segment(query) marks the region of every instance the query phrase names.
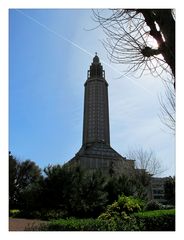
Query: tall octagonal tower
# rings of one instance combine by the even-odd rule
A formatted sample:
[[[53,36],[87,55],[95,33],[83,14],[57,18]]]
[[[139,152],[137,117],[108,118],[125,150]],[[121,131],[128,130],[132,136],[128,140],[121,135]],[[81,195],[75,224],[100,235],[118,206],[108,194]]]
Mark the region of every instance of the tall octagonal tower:
[[[127,173],[134,169],[134,160],[129,160],[122,156],[113,149],[110,145],[110,138],[109,117],[108,94],[108,84],[105,78],[105,72],[100,62],[99,58],[96,53],[87,75],[87,79],[84,85],[85,89],[84,98],[84,106],[83,129],[83,139],[81,149],[76,153],[75,157],[66,163],[67,166],[72,168],[78,166],[87,171],[92,171],[101,170],[102,173],[107,175],[113,173],[119,175],[126,172]]]
[[[84,85],[85,86],[84,109],[83,132],[83,145],[88,146],[96,142],[102,142],[110,146],[109,120],[109,116],[108,97],[108,84],[105,78],[105,72],[100,62],[99,61],[99,57],[96,55],[93,59],[93,61],[88,72],[88,77]]]

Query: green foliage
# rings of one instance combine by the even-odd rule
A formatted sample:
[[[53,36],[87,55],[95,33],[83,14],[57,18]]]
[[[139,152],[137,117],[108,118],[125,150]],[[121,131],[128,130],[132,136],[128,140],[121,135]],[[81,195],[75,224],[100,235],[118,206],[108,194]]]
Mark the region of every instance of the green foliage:
[[[169,177],[165,182],[164,186],[165,196],[166,201],[167,199],[168,204],[169,204],[175,205],[175,177]]]
[[[9,217],[12,217],[13,218],[19,215],[20,211],[21,210],[15,209],[11,209],[13,210],[9,210]]]
[[[105,213],[102,213],[98,218],[98,219],[102,219],[107,220],[113,218],[119,217],[121,218],[128,219],[128,215],[135,212],[141,211],[142,207],[143,207],[143,203],[141,200],[131,197],[132,196],[128,197],[123,195],[121,196],[119,196],[117,201],[116,201],[112,204],[107,206]]]
[[[23,191],[25,187],[26,187],[34,182],[38,181],[40,178],[41,174],[41,170],[33,161],[29,160],[25,160],[25,161],[19,163],[18,174],[18,180],[20,187],[20,191]]]
[[[85,173],[78,167],[72,171],[58,165],[56,166],[50,166],[44,170],[46,175],[44,180],[44,184],[43,199],[46,199],[43,203],[43,208],[56,209],[62,209],[69,214],[67,216],[72,216],[84,218],[85,217],[96,217],[103,211],[107,201],[107,194],[104,190],[105,183],[105,179],[100,172],[96,172],[91,174]]]
[[[161,221],[165,221],[164,223],[165,229],[172,229],[169,224],[173,223],[173,216],[169,215],[153,216],[134,215],[134,213],[142,210],[144,206],[144,202],[129,195],[135,193],[136,187],[133,182],[128,176],[124,175],[118,178],[113,177],[105,178],[100,172],[88,173],[84,172],[78,167],[72,170],[60,165],[50,166],[44,169],[44,178],[41,174],[41,171],[35,163],[29,160],[22,162],[18,162],[10,153],[9,158],[10,166],[9,170],[10,176],[9,180],[10,188],[10,208],[19,210],[10,210],[10,216],[14,217],[43,219],[41,220],[64,219],[59,221],[49,223],[48,229],[64,230],[91,231],[109,231],[135,231],[148,229],[159,229],[156,218],[161,226]],[[156,204],[152,202],[147,204],[146,209],[159,209]],[[75,219],[65,219],[69,217],[74,217],[81,218],[84,220]],[[149,220],[150,224],[146,222],[146,216]],[[84,219],[82,218],[97,218],[99,219]],[[128,196],[121,194],[125,192]],[[110,206],[106,204],[111,203]]]
[[[23,161],[24,162],[19,162],[14,156],[9,153],[9,198],[10,208],[25,208],[26,206],[24,195],[32,188],[33,190],[33,186],[41,179],[41,170],[33,161],[29,160]],[[30,201],[29,197],[33,196],[35,194],[31,193],[30,195],[26,197],[27,201]],[[36,192],[40,192],[37,189]]]
[[[137,212],[141,210],[143,206],[143,202],[141,200],[131,197],[127,197],[123,195],[119,196],[117,201],[116,201],[112,204],[107,206],[106,211],[99,216],[98,219],[107,221],[109,229],[113,229],[115,231],[124,231],[129,230],[134,231],[139,229],[139,227],[134,216],[130,216],[131,213]]]
[[[152,200],[150,201],[146,204],[145,209],[146,211],[153,210],[159,210],[163,209],[163,205],[159,203],[159,202],[155,200]]]
[[[140,212],[129,215],[128,217],[123,212],[123,216],[119,217],[114,217],[109,219],[109,217],[102,219],[102,217],[97,219],[77,219],[73,218],[50,221],[49,223],[41,225],[38,229],[38,227],[35,228],[33,227],[26,230],[47,231],[175,231],[175,210],[158,210],[154,211]],[[117,210],[117,206],[116,204],[112,207]]]
[[[41,219],[44,220],[52,220],[56,219],[55,220],[57,219],[66,218],[67,214],[68,214],[67,212],[60,209],[54,210],[56,209],[49,209],[51,210],[45,209],[44,208],[41,212]]]
[[[17,159],[10,154],[9,157],[10,166],[9,170],[10,182],[10,193],[9,197],[10,201],[10,209],[14,209],[17,208],[21,210],[21,214],[30,213],[29,215],[40,212],[43,217],[42,210],[45,209],[56,211],[61,209],[64,214],[62,217],[76,217],[83,218],[98,217],[105,209],[107,205],[112,203],[116,198],[123,193],[128,195],[132,195],[134,191],[134,186],[131,178],[126,175],[123,175],[119,177],[104,177],[101,172],[96,171],[96,172],[90,174],[83,171],[78,167],[74,169],[70,170],[66,167],[61,165],[49,166],[44,169],[44,176],[41,175],[41,171],[37,165],[32,161],[28,160],[21,162],[17,161]]]
[[[33,210],[35,211],[31,211],[27,209],[25,210],[20,210],[16,215],[15,213],[14,218],[19,218],[34,219],[41,219],[41,212],[39,211]]]
[[[43,182],[43,188],[42,199],[44,199],[45,200],[41,203],[43,208],[52,209],[64,209],[64,210],[68,208],[70,196],[72,189],[71,190],[72,177],[71,173],[67,171],[59,165],[54,165],[56,166],[48,166],[48,167],[44,169],[45,175],[46,175]]]
[[[151,217],[159,217],[165,215],[163,216],[168,215],[175,215],[175,209],[170,209],[168,210],[161,210],[147,211],[143,211],[133,214],[136,216]]]
[[[47,224],[42,225],[38,228],[27,229],[29,230],[44,231],[130,231],[137,230],[140,228],[139,227],[136,222],[132,217],[131,221],[123,222],[122,220],[118,219],[118,221],[109,221],[98,219],[80,219],[70,218],[68,219],[63,219],[52,221]]]
[[[46,220],[48,221],[49,220],[57,219],[66,218],[67,214],[66,212],[60,209],[54,210],[56,209],[42,209],[40,210],[31,210],[33,211],[27,210],[10,210],[10,214],[9,212],[10,217],[17,218],[37,219]]]
[[[136,169],[134,173],[132,179],[133,177],[132,181],[133,179],[132,185],[133,185],[135,189],[134,190],[134,194],[132,195],[136,196],[141,199],[147,200],[147,195],[148,195],[147,193],[148,189],[147,189],[150,184],[151,179],[151,175],[143,169]]]
[[[85,173],[78,167],[78,168],[71,170],[68,169],[59,165],[53,166],[49,166],[44,169],[45,176],[43,178],[40,174],[40,170],[35,163],[29,160],[20,163],[11,155],[9,156],[10,162],[10,208],[18,208],[27,214],[27,212],[39,212],[43,209],[62,210],[63,212],[68,214],[68,216],[85,217],[97,217],[104,209],[107,203],[107,192],[104,190],[106,181],[100,172],[96,172],[91,174]]]
[[[104,221],[96,219],[80,219],[71,218],[67,219],[62,219],[49,222],[47,225],[42,225],[39,230],[42,231],[105,231],[109,230],[108,228],[108,224]],[[34,230],[33,228],[32,230]],[[37,228],[36,230],[38,230]]]
[[[169,209],[171,210],[160,210],[150,211],[135,213],[134,216],[136,218],[137,222],[141,222],[143,224],[141,229],[139,230],[150,231],[175,231],[175,210],[173,209]]]
[[[19,197],[19,205],[22,210],[29,211],[37,210],[41,208],[42,208],[42,201],[40,201],[42,197],[42,193],[43,189],[42,190],[41,182],[44,181],[40,179],[39,181],[29,184],[21,193]]]
[[[106,193],[107,191],[108,197],[108,204],[112,204],[118,197],[120,195],[123,193],[127,196],[133,195],[134,191],[134,185],[132,183],[132,179],[126,175],[124,174],[122,174],[122,175],[118,177],[114,176],[110,177],[107,181],[105,188]]]
[[[135,212],[141,211],[141,209],[142,209],[144,205],[143,201],[137,198],[131,196],[127,197],[123,195],[121,197],[120,195],[117,202],[120,208],[120,211],[123,211],[127,213],[128,214]]]
[[[13,154],[12,156],[10,151],[9,154],[9,204],[11,208],[15,208],[17,204],[17,189],[18,191],[17,180],[18,164],[18,162],[14,156],[13,158]]]
[[[107,202],[107,194],[104,190],[105,183],[105,179],[100,172],[96,172],[94,173],[85,175],[82,182],[81,183],[81,193],[79,197],[79,201],[77,206],[76,201],[72,201],[76,203],[73,207],[76,211],[76,206],[80,207],[79,216],[82,213],[83,216],[88,217],[97,217],[104,209]],[[78,190],[77,185],[75,191],[78,195]],[[82,210],[81,208],[80,210],[81,206],[82,204]],[[74,195],[71,196],[74,197]]]
[[[108,194],[108,203],[110,204],[117,199],[119,195],[123,194],[127,196],[135,196],[143,200],[147,200],[148,192],[148,187],[150,183],[151,179],[151,175],[149,173],[142,169],[141,170],[135,169],[136,170],[132,170],[131,176],[126,174],[122,174],[122,175],[118,177],[114,176],[110,178],[107,182],[106,188],[105,188]]]

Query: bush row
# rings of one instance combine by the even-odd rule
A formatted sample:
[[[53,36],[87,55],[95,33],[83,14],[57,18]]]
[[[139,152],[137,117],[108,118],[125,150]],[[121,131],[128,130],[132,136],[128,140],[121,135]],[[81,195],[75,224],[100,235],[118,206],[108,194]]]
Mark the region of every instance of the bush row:
[[[50,221],[48,224],[43,224],[39,226],[41,227],[36,227],[34,226],[26,229],[26,230],[31,231],[135,231],[139,231],[139,228],[137,223],[135,222],[135,218],[133,218],[130,222],[129,218],[126,222],[124,221],[119,219],[110,221],[98,219],[78,219],[72,218],[70,219],[63,219]]]
[[[171,210],[160,210],[141,212],[135,213],[134,216],[135,217],[137,222],[142,223],[142,229],[139,230],[152,231],[175,231],[175,210],[173,209],[169,209]]]
[[[42,231],[107,231],[112,229],[108,229],[108,224],[106,221],[95,219],[80,219],[70,218],[68,219],[53,220],[46,224],[41,224],[39,228],[34,226],[30,228],[25,229],[29,231],[31,230]]]
[[[51,221],[47,224],[42,225],[38,228],[33,229],[26,229],[28,230],[51,231],[175,231],[175,210],[160,210],[158,211],[152,211],[142,212],[136,213],[131,215],[127,220],[118,218],[116,219],[114,218],[110,220],[94,219],[74,219],[76,218],[63,219]]]
[[[43,209],[61,209],[68,215],[64,217],[89,218],[96,218],[103,212],[108,204],[112,204],[118,197],[119,195],[123,193],[127,196],[135,195],[141,197],[145,196],[146,186],[142,181],[142,177],[134,174],[129,175],[123,174],[118,177],[110,173],[111,176],[106,176],[100,171],[96,171],[91,173],[85,171],[79,167],[69,169],[66,165],[62,166],[58,165],[45,167],[43,176],[41,170],[34,162],[27,160],[23,162],[18,162],[11,154],[9,157],[10,164],[9,175],[10,176],[9,183],[9,203],[10,209],[19,209],[27,215],[31,212],[35,212],[35,218],[39,217],[39,212]],[[148,174],[148,179],[150,178]]]
[[[36,210],[32,211],[24,210],[10,210],[9,213],[9,217],[16,218],[21,218],[34,219],[47,220],[47,221],[55,219],[65,219],[68,213],[63,210],[59,209],[42,209],[38,211]]]

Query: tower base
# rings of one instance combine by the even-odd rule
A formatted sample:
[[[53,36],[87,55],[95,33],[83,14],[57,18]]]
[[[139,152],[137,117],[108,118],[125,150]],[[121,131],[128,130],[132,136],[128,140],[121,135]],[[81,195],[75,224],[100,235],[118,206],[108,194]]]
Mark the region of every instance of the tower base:
[[[66,164],[67,167],[72,168],[79,166],[84,170],[91,172],[93,172],[97,170],[99,170],[105,175],[110,175],[112,174],[118,176],[124,174],[128,174],[135,169],[134,166],[134,160],[130,160],[123,157],[114,150],[111,146],[101,142],[97,143],[93,143],[86,145],[82,146],[78,153],[69,161]]]

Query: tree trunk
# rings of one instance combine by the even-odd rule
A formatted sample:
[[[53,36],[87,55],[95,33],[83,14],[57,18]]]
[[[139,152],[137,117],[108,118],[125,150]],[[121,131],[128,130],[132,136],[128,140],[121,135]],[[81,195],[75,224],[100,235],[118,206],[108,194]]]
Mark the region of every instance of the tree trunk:
[[[164,58],[166,62],[170,67],[173,75],[174,77],[174,89],[175,87],[175,21],[174,21],[171,9],[155,9],[151,10],[145,9],[138,9],[137,11],[142,13],[145,19],[146,24],[150,27],[150,34],[157,42],[159,46],[160,50],[160,52]],[[160,29],[159,31],[156,27],[156,23],[157,23]]]

